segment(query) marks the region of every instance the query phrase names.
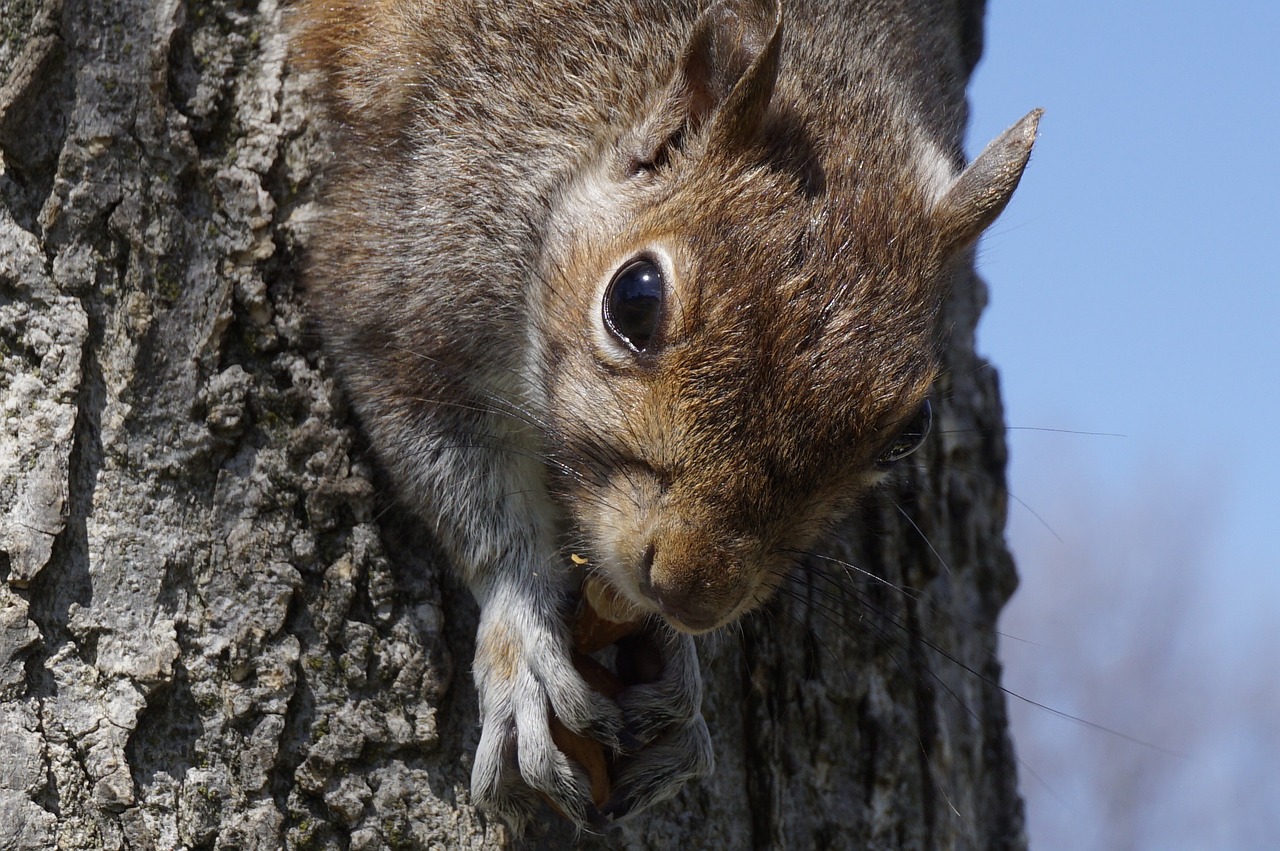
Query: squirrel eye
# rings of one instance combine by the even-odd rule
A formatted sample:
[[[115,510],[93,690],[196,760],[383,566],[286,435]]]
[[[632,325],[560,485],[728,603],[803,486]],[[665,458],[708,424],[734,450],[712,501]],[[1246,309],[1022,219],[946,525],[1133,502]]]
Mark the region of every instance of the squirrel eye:
[[[909,456],[921,446],[930,431],[932,423],[931,403],[926,399],[912,418],[893,440],[877,460],[877,466],[887,467]]]
[[[658,328],[664,293],[664,284],[661,270],[658,265],[649,259],[641,258],[628,263],[617,272],[605,291],[602,307],[602,317],[605,325],[613,336],[636,353],[645,352]]]

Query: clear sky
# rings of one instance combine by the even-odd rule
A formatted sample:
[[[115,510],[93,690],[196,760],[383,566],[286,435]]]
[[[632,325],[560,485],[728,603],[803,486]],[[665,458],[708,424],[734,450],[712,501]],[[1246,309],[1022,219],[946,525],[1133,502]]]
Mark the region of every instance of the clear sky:
[[[1118,736],[1075,749],[1062,743],[1097,734],[1031,714],[1033,729],[1014,727],[1023,760],[1045,783],[1023,776],[1034,848],[1280,848],[1280,498],[1280,450],[1273,435],[1280,420],[1280,271],[1280,2],[1029,2],[990,0],[985,53],[971,89],[970,154],[1034,106],[1047,109],[1032,162],[1013,202],[982,243],[978,259],[992,298],[979,332],[979,346],[1001,372],[1012,451],[1011,491],[1044,519],[1013,503],[1009,535],[1025,581],[1004,622],[1029,644],[1009,652],[1008,687],[1047,690],[1025,696],[1105,715],[1088,719],[1148,740],[1164,731],[1150,720],[1158,711],[1183,713],[1161,745],[1182,755],[1173,761],[1150,748],[1136,759],[1158,763],[1137,773],[1152,806],[1126,841],[1078,825],[1106,822],[1096,790],[1074,791],[1081,777],[1107,773],[1107,765],[1069,764],[1127,751]],[[1172,668],[1165,679],[1179,686],[1159,701],[1140,675],[1154,662]],[[1114,433],[1117,437],[1016,430],[1031,427]],[[1264,765],[1259,781],[1219,794]],[[1084,690],[1104,691],[1110,704],[1085,699]]]

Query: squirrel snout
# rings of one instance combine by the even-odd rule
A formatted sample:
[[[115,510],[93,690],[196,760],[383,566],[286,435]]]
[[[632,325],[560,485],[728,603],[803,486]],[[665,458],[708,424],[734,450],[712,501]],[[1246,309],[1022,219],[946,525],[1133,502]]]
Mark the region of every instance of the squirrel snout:
[[[749,589],[743,579],[743,570],[733,568],[733,560],[710,548],[691,549],[677,541],[654,541],[647,546],[639,566],[638,584],[642,593],[654,602],[671,625],[684,632],[695,633],[707,632],[730,620]]]

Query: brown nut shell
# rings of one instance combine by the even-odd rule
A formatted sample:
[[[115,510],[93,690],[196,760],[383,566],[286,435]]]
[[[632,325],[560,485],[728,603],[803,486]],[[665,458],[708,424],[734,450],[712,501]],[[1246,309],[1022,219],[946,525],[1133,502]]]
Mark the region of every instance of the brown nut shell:
[[[595,653],[637,630],[644,622],[640,612],[602,580],[589,575],[582,584],[580,603],[576,612],[572,628],[574,648],[580,653],[587,654]]]

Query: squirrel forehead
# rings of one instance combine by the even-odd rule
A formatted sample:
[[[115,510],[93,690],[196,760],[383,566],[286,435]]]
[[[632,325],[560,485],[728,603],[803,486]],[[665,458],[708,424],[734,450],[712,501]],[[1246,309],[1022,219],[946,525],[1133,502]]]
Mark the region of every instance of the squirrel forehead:
[[[900,342],[928,346],[945,292],[945,263],[930,227],[927,196],[917,183],[867,175],[840,176],[843,185],[826,184],[827,191],[809,193],[783,176],[756,166],[736,180],[691,180],[641,220],[636,242],[671,243],[676,262],[674,292],[681,301],[682,330],[689,336],[700,332],[710,340],[718,334],[765,340],[796,355],[808,350],[826,362],[877,354],[873,348],[901,350]]]
[[[666,380],[711,386],[723,405],[731,396],[773,390],[802,406],[839,390],[821,403],[832,414],[843,401],[861,410],[863,425],[881,420],[881,406],[892,415],[903,393],[917,402],[934,369],[938,312],[945,294],[944,268],[930,227],[928,191],[909,175],[909,162],[861,172],[812,162],[805,166],[810,182],[797,179],[795,168],[778,168],[774,161],[741,159],[670,176],[670,189],[639,208],[615,234],[591,221],[571,244],[575,261],[552,263],[552,275],[571,274],[570,287],[554,284],[552,291],[576,290],[582,317],[597,314],[599,289],[585,282],[607,279],[632,256],[657,246],[672,260],[669,294],[679,320],[667,331]],[[868,408],[867,397],[885,400]]]
[[[915,284],[931,283],[943,259],[932,211],[940,188],[955,175],[950,158],[917,134],[876,123],[860,129],[860,135],[889,138],[894,144],[879,143],[859,146],[855,157],[844,144],[811,143],[792,120],[766,129],[755,146],[723,157],[709,155],[670,176],[670,191],[634,212],[633,233],[665,234],[695,243],[694,257],[704,272],[733,274],[738,268],[754,267],[759,275],[767,271],[777,287],[803,281],[803,288],[825,287],[845,293],[855,281],[892,278]],[[901,294],[924,298],[932,294],[910,288]]]

